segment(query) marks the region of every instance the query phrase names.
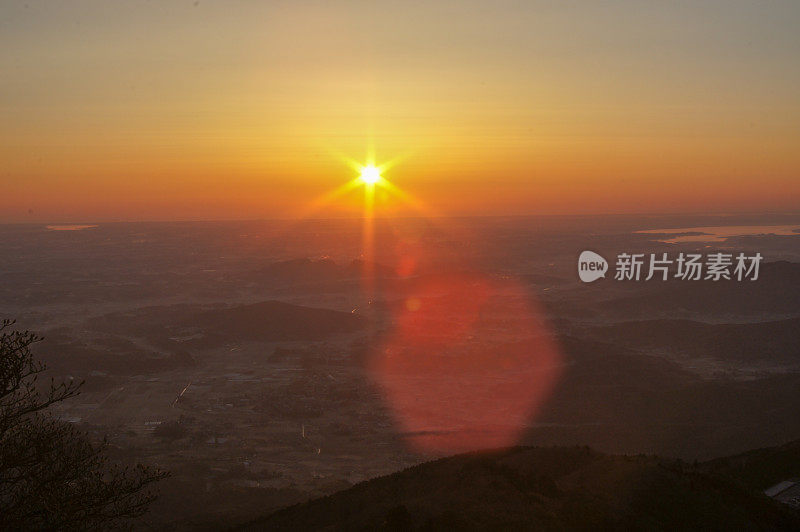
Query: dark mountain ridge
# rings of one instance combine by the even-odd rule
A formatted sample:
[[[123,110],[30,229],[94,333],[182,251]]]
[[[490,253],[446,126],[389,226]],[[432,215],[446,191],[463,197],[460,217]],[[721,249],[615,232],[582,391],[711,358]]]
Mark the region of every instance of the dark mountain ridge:
[[[731,464],[720,462],[694,464],[651,456],[606,455],[584,447],[564,448],[517,447],[508,449],[463,454],[429,462],[386,476],[366,481],[338,493],[281,510],[247,525],[244,530],[351,530],[378,529],[401,530],[633,530],[800,530],[800,513],[770,499],[733,475]]]

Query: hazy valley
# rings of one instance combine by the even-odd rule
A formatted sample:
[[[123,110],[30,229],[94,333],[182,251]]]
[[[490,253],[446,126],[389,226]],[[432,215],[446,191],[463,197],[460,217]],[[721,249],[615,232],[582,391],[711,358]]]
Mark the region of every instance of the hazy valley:
[[[99,439],[107,434],[116,458],[156,464],[173,472],[161,485],[162,496],[139,526],[232,526],[258,518],[274,510],[436,458],[474,449],[512,445],[587,445],[603,453],[642,454],[701,461],[800,439],[800,343],[800,234],[732,237],[722,241],[663,242],[671,235],[635,232],[666,227],[799,223],[800,217],[558,217],[377,220],[373,261],[362,256],[359,221],[104,224],[80,230],[55,231],[33,225],[0,226],[0,312],[46,337],[35,349],[55,377],[86,380],[82,395],[59,406],[58,415]],[[765,257],[758,281],[614,281],[613,272],[591,285],[578,282],[575,261],[584,248],[599,252],[612,263],[618,253],[759,252]]]

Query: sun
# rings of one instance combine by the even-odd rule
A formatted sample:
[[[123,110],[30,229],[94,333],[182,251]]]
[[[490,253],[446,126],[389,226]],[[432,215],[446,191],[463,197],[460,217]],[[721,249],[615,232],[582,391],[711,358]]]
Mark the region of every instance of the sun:
[[[368,185],[372,185],[375,184],[381,180],[380,169],[372,165],[371,165],[361,167],[359,177],[362,182]]]

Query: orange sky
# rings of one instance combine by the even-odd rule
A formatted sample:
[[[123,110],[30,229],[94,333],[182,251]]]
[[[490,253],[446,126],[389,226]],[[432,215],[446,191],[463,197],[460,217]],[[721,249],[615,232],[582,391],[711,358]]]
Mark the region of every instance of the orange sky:
[[[372,143],[378,160],[399,159],[384,176],[440,214],[608,213],[612,212],[797,211],[800,204],[800,3],[714,1],[702,2],[265,2],[233,1],[95,2],[4,2],[0,7],[0,221],[83,221],[266,218],[299,216],[319,197],[355,176],[341,157],[363,158]],[[357,192],[313,213],[317,216],[358,214],[361,200]],[[377,197],[377,213],[406,213],[393,199]]]

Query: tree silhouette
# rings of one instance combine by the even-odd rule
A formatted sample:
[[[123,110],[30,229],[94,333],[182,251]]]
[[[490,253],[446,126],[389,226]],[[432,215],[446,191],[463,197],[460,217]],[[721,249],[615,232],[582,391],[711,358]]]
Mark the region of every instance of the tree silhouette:
[[[41,338],[28,331],[12,330],[13,321],[5,320],[0,323],[0,529],[48,529],[69,530],[125,527],[131,518],[141,515],[155,496],[153,483],[168,475],[164,471],[143,466],[122,466],[110,463],[105,453],[106,443],[94,444],[81,432],[47,412],[48,407],[78,394],[82,383],[71,381],[57,383],[52,378],[49,385],[42,385],[38,378],[47,366],[33,358],[30,347]]]

